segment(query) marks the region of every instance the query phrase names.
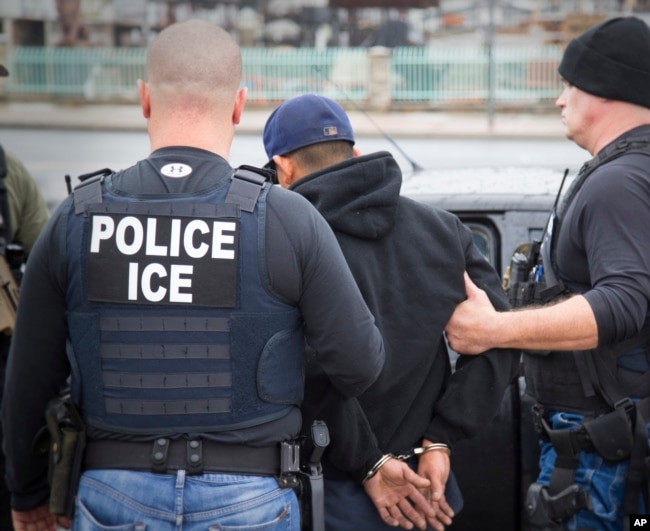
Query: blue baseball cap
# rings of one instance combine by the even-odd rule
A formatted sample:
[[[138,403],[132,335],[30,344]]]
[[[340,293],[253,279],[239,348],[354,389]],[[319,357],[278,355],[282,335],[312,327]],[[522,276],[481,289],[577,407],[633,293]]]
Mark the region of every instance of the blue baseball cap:
[[[274,155],[284,155],[302,147],[327,141],[342,140],[355,143],[352,127],[346,112],[339,104],[328,98],[313,94],[306,94],[289,99],[276,108],[268,118],[263,131],[263,140],[265,151],[270,160]]]

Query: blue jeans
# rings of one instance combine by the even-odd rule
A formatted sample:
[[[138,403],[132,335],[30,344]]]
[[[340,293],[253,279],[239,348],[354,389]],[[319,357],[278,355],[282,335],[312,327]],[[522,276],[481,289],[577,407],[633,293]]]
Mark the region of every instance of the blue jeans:
[[[281,489],[273,477],[218,474],[186,475],[184,470],[178,471],[176,475],[120,470],[90,470],[83,473],[80,481],[72,530],[77,531],[103,530],[120,531],[126,530],[139,531],[227,531],[231,530],[264,531],[300,531],[299,503],[295,494],[291,489]]]
[[[592,529],[596,531],[621,531],[623,527],[623,518],[620,511],[625,493],[625,479],[628,468],[628,461],[622,461],[609,464],[597,453],[581,452],[577,455],[579,461],[575,476],[575,482],[579,485],[580,489],[589,491],[593,507],[593,511],[581,510],[574,515],[564,524],[566,531],[573,531],[585,528]],[[542,441],[541,446],[539,483],[548,486],[556,458],[556,453],[551,443]],[[550,424],[552,429],[575,429],[582,425],[583,416],[579,414],[563,412],[552,412],[550,416]],[[646,512],[641,498],[638,513],[642,514]],[[648,426],[650,443],[650,424]]]

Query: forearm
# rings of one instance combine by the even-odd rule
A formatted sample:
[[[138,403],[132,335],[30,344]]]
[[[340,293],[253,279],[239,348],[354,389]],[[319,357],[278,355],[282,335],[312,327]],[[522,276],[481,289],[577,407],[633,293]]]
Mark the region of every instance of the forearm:
[[[495,347],[537,350],[584,350],[594,348],[598,345],[598,329],[594,314],[587,300],[580,294],[553,305],[515,311],[496,313],[491,325],[493,332],[491,336],[495,338]]]

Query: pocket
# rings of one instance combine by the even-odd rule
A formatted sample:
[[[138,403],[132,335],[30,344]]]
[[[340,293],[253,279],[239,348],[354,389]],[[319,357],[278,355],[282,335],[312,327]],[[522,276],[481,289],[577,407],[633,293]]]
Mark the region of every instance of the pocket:
[[[273,335],[267,342],[261,354],[257,372],[257,389],[260,397],[266,401],[275,404],[297,405],[302,401],[304,390],[304,336],[298,328],[283,330]]]
[[[249,522],[255,518],[255,513],[259,510],[264,510],[264,507],[260,507],[239,515],[230,515],[226,520],[232,520],[232,524],[216,524],[208,527],[208,531],[279,531],[283,530],[290,531],[300,529],[300,524],[299,515],[295,516],[292,511],[292,505],[287,503],[273,519],[262,523],[256,524],[244,523],[245,521]],[[291,526],[294,519],[295,526]]]
[[[136,522],[114,525],[109,525],[101,523],[102,518],[101,515],[94,515],[77,496],[75,516],[72,522],[72,531],[100,531],[104,530],[111,531],[146,531],[147,525],[141,522]]]

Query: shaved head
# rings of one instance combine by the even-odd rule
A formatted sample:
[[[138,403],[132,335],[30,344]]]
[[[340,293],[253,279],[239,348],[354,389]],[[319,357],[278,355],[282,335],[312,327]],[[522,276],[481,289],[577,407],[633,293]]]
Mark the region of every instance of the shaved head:
[[[207,106],[231,105],[240,84],[242,75],[242,61],[239,47],[233,38],[223,29],[215,25],[199,20],[191,20],[174,24],[164,29],[152,42],[147,57],[147,82],[150,88],[152,101],[167,105],[199,108]]]

